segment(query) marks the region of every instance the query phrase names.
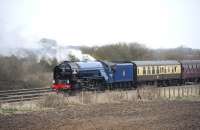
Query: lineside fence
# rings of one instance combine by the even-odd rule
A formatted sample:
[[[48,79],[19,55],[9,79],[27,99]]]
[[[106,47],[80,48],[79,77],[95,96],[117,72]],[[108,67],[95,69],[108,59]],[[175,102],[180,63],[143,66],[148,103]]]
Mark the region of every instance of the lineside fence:
[[[97,92],[96,91],[92,92],[87,92],[83,91],[78,94],[74,96],[66,96],[68,102],[85,104],[94,103],[110,103],[115,102],[132,101],[136,101],[155,100],[161,100],[165,99],[170,100],[174,100],[184,98],[197,97],[195,98],[200,99],[200,85],[190,85],[186,86],[182,86],[166,87],[161,87],[161,88],[149,86],[138,88],[140,89],[132,90],[117,90],[113,91]]]
[[[175,99],[183,97],[189,97],[200,96],[200,85],[191,85],[189,86],[182,86],[168,87],[158,88],[154,88],[146,87],[139,89],[139,93],[138,93],[141,98],[148,99],[152,99],[150,98],[154,99],[161,98],[171,99]]]
[[[171,100],[173,100],[181,98],[186,98],[195,97],[200,100],[200,85],[188,85],[186,86],[180,86],[166,87],[162,87],[158,88],[158,87],[149,86],[141,87],[135,90],[115,90],[110,91],[108,90],[104,92],[92,91],[83,91],[76,94],[75,95],[59,94],[59,96],[62,96],[64,100],[65,100],[69,103],[87,104],[94,103],[110,103],[114,102],[135,101],[156,100],[164,99]],[[0,91],[0,103],[9,102],[17,102],[30,100],[39,99],[52,94],[54,95],[58,95],[54,92],[52,92],[50,88],[36,88],[34,89],[24,89],[16,90]]]

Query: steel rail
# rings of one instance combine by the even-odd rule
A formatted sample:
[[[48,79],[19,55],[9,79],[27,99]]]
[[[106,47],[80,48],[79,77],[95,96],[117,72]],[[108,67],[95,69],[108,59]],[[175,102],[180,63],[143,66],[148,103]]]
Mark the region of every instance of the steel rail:
[[[51,92],[52,92],[50,88],[49,87],[47,88],[40,88],[26,89],[22,89],[10,90],[0,91],[0,103],[11,102],[16,102],[25,101],[39,99],[42,97],[43,97]]]

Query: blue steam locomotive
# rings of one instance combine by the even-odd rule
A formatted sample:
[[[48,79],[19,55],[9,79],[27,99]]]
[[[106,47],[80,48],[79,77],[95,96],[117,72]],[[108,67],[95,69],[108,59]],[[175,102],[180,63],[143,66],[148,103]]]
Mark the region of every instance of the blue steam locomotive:
[[[165,61],[137,61],[117,62],[95,61],[77,62],[73,62],[65,61],[58,65],[54,69],[53,76],[54,82],[51,89],[60,90],[76,90],[80,89],[95,90],[99,90],[119,88],[133,88],[143,84],[162,86],[176,85],[180,85],[186,82],[200,82],[200,60],[185,60],[181,61],[171,60],[167,60]]]

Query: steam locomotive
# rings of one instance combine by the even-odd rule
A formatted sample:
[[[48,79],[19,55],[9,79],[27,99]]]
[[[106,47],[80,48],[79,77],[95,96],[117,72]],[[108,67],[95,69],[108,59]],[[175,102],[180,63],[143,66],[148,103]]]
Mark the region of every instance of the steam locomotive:
[[[81,89],[96,90],[100,90],[120,88],[134,88],[138,87],[143,84],[150,85],[164,86],[177,85],[181,85],[190,82],[200,82],[200,60],[184,60],[180,61],[172,60],[162,60],[160,61],[137,61],[115,62],[99,61],[95,61],[75,62],[65,61],[58,65],[54,68],[53,77],[54,81],[51,87],[55,90],[77,90]]]

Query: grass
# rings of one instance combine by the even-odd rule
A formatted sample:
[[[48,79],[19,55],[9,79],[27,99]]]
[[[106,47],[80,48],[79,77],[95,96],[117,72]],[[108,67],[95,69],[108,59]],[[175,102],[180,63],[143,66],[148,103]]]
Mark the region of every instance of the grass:
[[[132,102],[138,102],[143,101],[141,102],[155,101],[159,100],[160,101],[167,101],[171,100],[171,101],[175,100],[182,101],[200,101],[200,95],[196,94],[196,96],[191,95],[185,96],[176,96],[178,95],[168,97],[166,94],[165,96],[162,94],[158,94],[158,91],[154,91],[153,89],[146,89],[139,91],[141,98],[142,99],[138,99],[138,94],[135,90],[125,91],[107,91],[103,93],[93,92],[81,92],[76,95],[72,96],[66,96],[62,94],[56,94],[54,93],[46,95],[43,99],[36,101],[30,101],[15,103],[1,104],[0,109],[0,114],[8,114],[21,113],[35,111],[42,111],[48,109],[59,109],[61,108],[66,109],[69,105],[73,105],[82,104],[87,105],[103,103],[113,103]]]
[[[39,103],[40,108],[61,108],[65,107],[69,104],[66,98],[61,94],[49,94],[45,96],[44,99],[42,99]]]
[[[11,103],[7,103],[1,104],[0,109],[0,114],[6,115],[8,114],[23,113],[34,111],[40,110],[39,109],[36,102],[32,101],[27,101],[25,102]]]
[[[180,97],[181,96],[177,97],[173,100],[180,100],[193,101],[200,101],[200,96],[188,96]]]
[[[11,114],[15,114],[18,110],[15,108],[0,108],[0,114],[6,115]]]

